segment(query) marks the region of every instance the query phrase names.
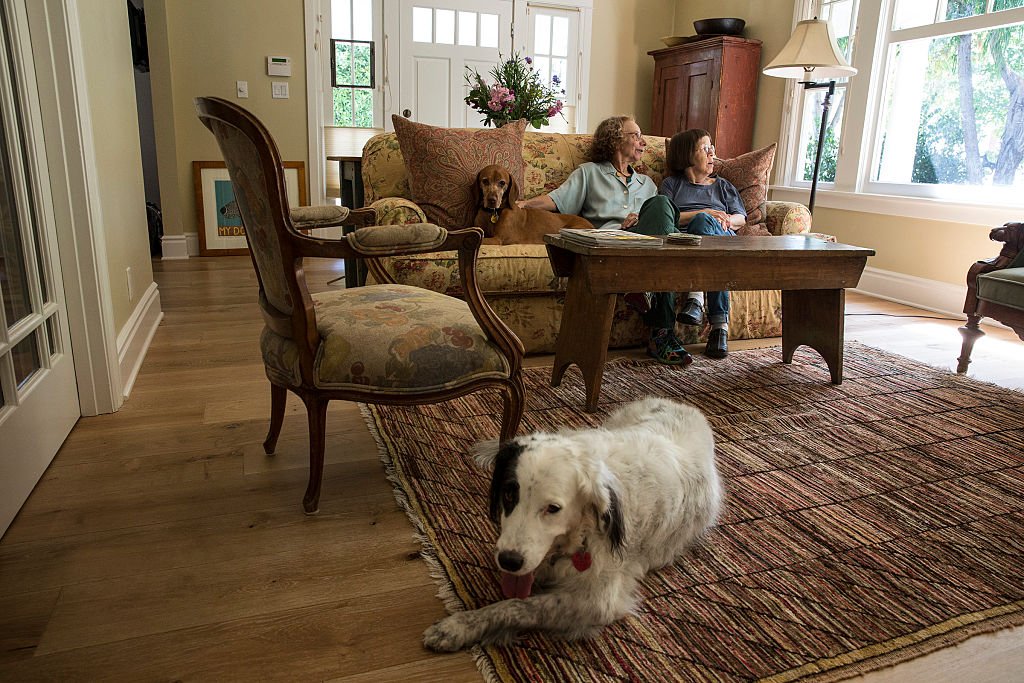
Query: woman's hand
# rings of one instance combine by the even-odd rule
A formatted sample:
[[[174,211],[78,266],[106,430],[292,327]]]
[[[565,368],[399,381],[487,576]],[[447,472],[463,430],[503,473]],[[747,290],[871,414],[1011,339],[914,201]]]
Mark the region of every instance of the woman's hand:
[[[730,215],[721,210],[711,209],[705,209],[701,212],[708,214],[718,222],[722,228],[727,230],[732,229],[731,219]]]
[[[638,213],[628,213],[622,222],[622,228],[627,229],[633,227],[637,224],[638,220]]]

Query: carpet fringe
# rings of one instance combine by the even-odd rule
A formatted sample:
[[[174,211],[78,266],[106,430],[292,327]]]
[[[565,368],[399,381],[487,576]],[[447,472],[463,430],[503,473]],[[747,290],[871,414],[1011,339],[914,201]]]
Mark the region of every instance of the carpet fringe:
[[[419,555],[427,565],[428,573],[438,587],[436,595],[441,600],[449,614],[465,610],[465,603],[458,597],[454,583],[444,568],[438,556],[438,549],[429,536],[422,518],[415,510],[403,486],[403,482],[380,433],[370,405],[363,403],[357,403],[365,423],[377,446],[379,458],[385,469],[386,477],[392,486],[393,494],[398,505],[404,511],[414,528],[413,538],[421,544]],[[481,646],[477,645],[470,650],[478,669],[487,683],[500,683],[501,679],[495,670],[493,662]]]

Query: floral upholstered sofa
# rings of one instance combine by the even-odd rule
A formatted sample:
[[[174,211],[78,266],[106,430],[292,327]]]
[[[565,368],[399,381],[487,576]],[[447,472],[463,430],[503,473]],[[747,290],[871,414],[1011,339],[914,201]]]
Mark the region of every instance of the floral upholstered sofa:
[[[479,256],[477,273],[479,285],[493,309],[523,341],[527,353],[553,352],[560,325],[566,282],[554,276],[544,245],[482,245]],[[390,133],[374,136],[364,147],[362,169],[366,205],[375,209],[378,224],[407,224],[429,222],[422,209],[413,202],[405,164],[396,134]],[[809,233],[811,220],[807,208],[798,203],[766,202],[767,178],[775,145],[725,162],[718,172],[739,187],[749,214],[762,220],[756,228],[778,235]],[[587,161],[591,135],[525,132],[521,149],[525,163],[523,197],[528,198],[557,188],[578,165]],[[367,281],[411,284],[457,296],[461,294],[456,255],[451,252],[398,257],[369,261]],[[729,338],[733,340],[781,336],[781,295],[779,291],[732,291]],[[609,344],[613,348],[636,346],[646,341],[646,332],[639,315],[624,305],[619,297]],[[647,148],[637,170],[648,174],[659,184],[665,173],[665,138],[646,136]],[[745,187],[727,173],[731,163],[735,175],[742,175],[744,158],[750,156],[759,167],[755,173],[762,178],[758,188]],[[706,338],[707,330],[678,325],[677,332],[686,344]]]

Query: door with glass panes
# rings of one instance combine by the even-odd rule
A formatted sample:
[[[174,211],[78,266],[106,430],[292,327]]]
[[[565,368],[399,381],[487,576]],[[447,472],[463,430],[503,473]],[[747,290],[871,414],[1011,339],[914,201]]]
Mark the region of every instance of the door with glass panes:
[[[0,536],[6,530],[80,415],[63,288],[59,268],[53,211],[43,146],[42,130],[26,16],[26,0],[10,0],[0,5],[0,302],[0,502]]]
[[[467,66],[486,76],[497,62],[499,55],[509,55],[511,47],[512,1],[506,0],[401,0],[399,39],[400,84],[397,113],[422,123],[447,127],[482,127],[480,115],[463,102],[467,91],[465,76]]]

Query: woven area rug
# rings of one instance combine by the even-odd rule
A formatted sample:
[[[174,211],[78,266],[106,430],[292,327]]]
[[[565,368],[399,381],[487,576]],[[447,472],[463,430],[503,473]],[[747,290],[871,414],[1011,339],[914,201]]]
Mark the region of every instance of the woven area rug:
[[[733,352],[722,362],[700,359],[686,370],[622,359],[606,366],[599,414],[584,414],[582,380],[573,367],[558,388],[549,387],[550,368],[527,369],[528,406],[521,432],[595,425],[618,404],[650,395],[674,397],[702,408],[715,430],[718,464],[726,486],[726,508],[718,528],[676,564],[650,575],[642,585],[639,613],[607,627],[596,640],[568,643],[531,633],[508,647],[476,648],[477,664],[487,680],[760,681],[837,680],[903,661],[986,632],[1024,623],[1024,394],[973,381],[859,344],[846,345],[844,383],[833,387],[821,357],[803,348],[790,365],[783,365],[779,348]],[[491,552],[497,531],[486,516],[488,477],[466,454],[470,444],[498,434],[498,396],[484,393],[431,407],[363,407],[399,499],[413,520],[448,610],[472,608],[500,600],[500,587]]]

